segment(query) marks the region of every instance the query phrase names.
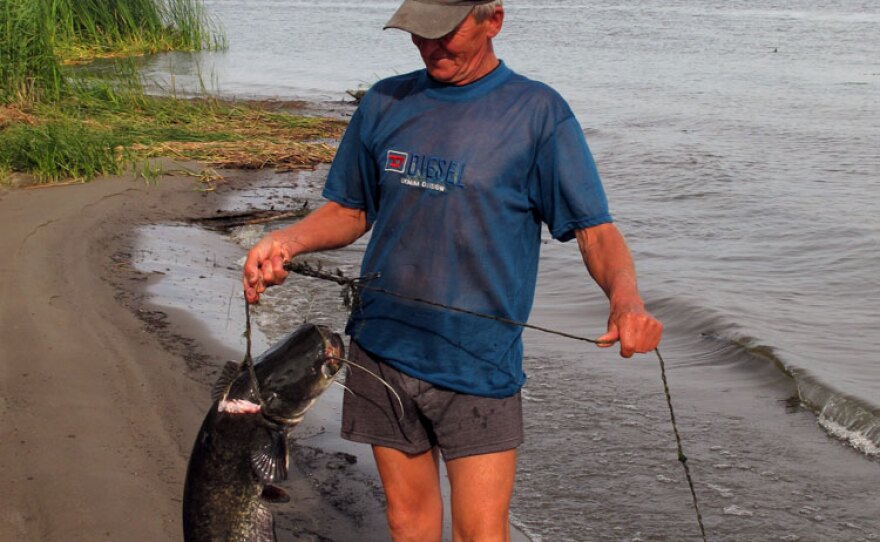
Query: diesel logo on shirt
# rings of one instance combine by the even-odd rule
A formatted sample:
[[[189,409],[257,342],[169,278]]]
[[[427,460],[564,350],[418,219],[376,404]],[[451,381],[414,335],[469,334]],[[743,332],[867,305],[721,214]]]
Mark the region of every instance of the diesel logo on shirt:
[[[395,172],[403,175],[401,182],[408,185],[445,191],[446,185],[463,186],[462,180],[465,163],[453,160],[449,160],[439,157],[404,152],[392,150],[388,150],[386,160],[385,171]]]

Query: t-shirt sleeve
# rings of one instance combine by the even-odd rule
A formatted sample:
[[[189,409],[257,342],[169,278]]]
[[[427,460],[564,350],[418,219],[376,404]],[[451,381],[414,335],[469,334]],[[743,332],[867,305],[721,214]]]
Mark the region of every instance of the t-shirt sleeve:
[[[355,113],[340,143],[328,174],[322,194],[324,198],[346,207],[366,210],[366,221],[371,224],[375,221],[378,202],[378,173],[376,163],[368,147],[362,137],[363,111],[359,108]]]
[[[536,163],[536,182],[532,184],[530,196],[553,237],[561,242],[574,238],[576,230],[613,221],[608,209],[607,199],[597,169],[580,125],[572,115],[555,125],[552,133],[539,150]]]

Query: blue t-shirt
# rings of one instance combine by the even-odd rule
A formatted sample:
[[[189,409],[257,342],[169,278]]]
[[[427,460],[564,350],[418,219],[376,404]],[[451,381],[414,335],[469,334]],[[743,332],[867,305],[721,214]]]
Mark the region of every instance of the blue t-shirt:
[[[423,70],[379,81],[363,98],[341,142],[322,195],[344,206],[364,210],[373,232],[362,263],[362,274],[380,273],[369,285],[401,294],[518,321],[526,321],[532,306],[537,274],[542,222],[547,224],[553,237],[564,242],[573,238],[575,230],[611,221],[604,191],[581,128],[565,101],[548,86],[520,76],[501,63],[493,72],[465,87],[437,83]],[[353,313],[346,330],[360,346],[404,373],[456,391],[491,397],[509,397],[523,386],[521,327],[363,290],[360,308]]]

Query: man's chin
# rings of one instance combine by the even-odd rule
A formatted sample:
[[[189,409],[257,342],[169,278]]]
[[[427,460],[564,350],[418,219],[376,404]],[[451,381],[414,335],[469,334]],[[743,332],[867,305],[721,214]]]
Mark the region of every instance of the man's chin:
[[[429,75],[435,80],[442,83],[455,84],[456,80],[455,75],[455,71],[441,67],[428,67],[427,70]]]

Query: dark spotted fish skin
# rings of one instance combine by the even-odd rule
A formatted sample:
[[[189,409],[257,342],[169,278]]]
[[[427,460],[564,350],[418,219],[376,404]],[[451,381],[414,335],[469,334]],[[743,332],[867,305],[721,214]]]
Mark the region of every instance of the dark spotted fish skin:
[[[238,372],[237,364],[228,367],[216,388],[225,390],[226,400],[241,399],[264,405],[258,413],[232,413],[219,410],[220,399],[216,400],[206,415],[193,447],[188,466],[183,499],[184,542],[272,542],[276,540],[273,515],[265,503],[283,500],[283,491],[271,485],[287,478],[287,436],[317,397],[329,386],[340,367],[344,351],[341,337],[320,326],[304,324],[255,360],[255,368],[262,402],[254,396],[247,372]]]

